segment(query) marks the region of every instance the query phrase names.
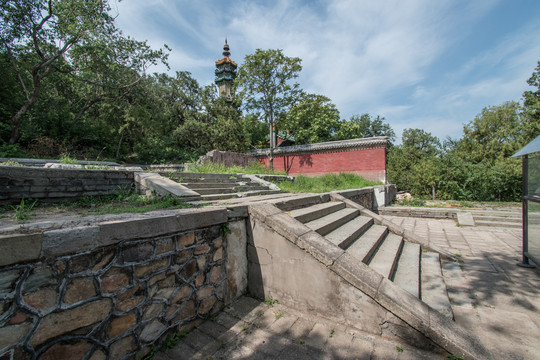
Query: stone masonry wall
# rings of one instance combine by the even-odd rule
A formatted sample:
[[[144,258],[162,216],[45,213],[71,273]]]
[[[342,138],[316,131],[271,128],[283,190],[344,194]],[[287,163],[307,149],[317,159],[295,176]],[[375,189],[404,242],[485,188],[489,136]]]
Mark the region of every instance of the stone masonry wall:
[[[54,200],[75,198],[87,195],[95,196],[112,194],[131,189],[134,183],[133,171],[101,170],[66,169],[38,168],[33,168],[18,166],[0,166],[0,203],[19,203],[22,198],[28,198],[44,200]]]
[[[236,234],[245,234],[245,219],[239,216],[231,220],[226,209],[197,209],[180,211],[172,215],[119,222],[108,222],[86,227],[51,230],[36,234],[3,235],[0,239],[0,359],[93,359],[118,359],[139,358],[150,351],[152,345],[168,332],[190,329],[223,307],[225,301],[246,290],[234,288],[231,295],[229,284],[240,285],[241,274],[233,274],[232,280],[228,278],[227,264],[228,238]],[[245,259],[245,253],[236,255]]]

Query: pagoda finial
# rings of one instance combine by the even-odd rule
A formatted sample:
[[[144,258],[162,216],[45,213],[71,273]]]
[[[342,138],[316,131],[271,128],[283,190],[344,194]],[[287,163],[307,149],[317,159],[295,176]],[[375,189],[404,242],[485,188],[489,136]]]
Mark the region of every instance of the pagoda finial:
[[[223,48],[224,52],[223,50],[223,56],[228,57],[230,56],[229,46],[227,42],[227,38],[225,38],[225,43]]]

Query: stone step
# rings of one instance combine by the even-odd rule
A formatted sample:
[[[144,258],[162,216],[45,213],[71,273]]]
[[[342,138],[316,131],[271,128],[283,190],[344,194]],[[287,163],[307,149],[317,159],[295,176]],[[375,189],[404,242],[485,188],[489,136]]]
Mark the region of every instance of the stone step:
[[[394,283],[418,298],[420,295],[419,290],[420,292],[420,254],[421,250],[420,245],[406,241],[405,241],[402,249],[393,279]]]
[[[421,299],[431,307],[450,319],[453,319],[453,315],[444,279],[442,275],[439,254],[434,252],[421,252]]]
[[[236,193],[231,193],[229,194],[216,194],[202,195],[201,198],[202,201],[206,201],[223,200],[229,199],[236,198],[238,197]]]
[[[391,278],[394,272],[404,239],[400,236],[395,234],[389,233],[380,245],[374,254],[368,265],[373,269],[389,279]]]
[[[342,209],[312,221],[306,223],[305,225],[318,233],[323,236],[347,222],[360,214],[360,210],[349,208],[344,208]]]
[[[201,195],[225,194],[236,193],[237,191],[233,188],[228,187],[226,188],[205,188],[193,189],[191,190],[195,191]]]
[[[217,188],[230,187],[239,186],[237,182],[226,183],[220,182],[215,183],[211,182],[206,182],[200,181],[202,182],[182,182],[181,184],[191,189],[195,190],[199,188]],[[247,184],[251,185],[251,182]]]
[[[386,226],[372,225],[369,229],[346,249],[347,252],[361,261],[367,263],[389,230]]]
[[[293,217],[297,220],[303,223],[309,222],[315,220],[324,216],[345,208],[345,203],[341,202],[335,202],[331,201],[333,202],[328,202],[314,205],[306,208],[297,209],[289,212],[289,215]]]
[[[522,228],[522,222],[509,222],[507,221],[503,222],[499,221],[495,221],[477,220],[475,218],[475,225],[478,226],[489,226],[496,227],[517,228]]]
[[[519,216],[504,216],[484,215],[477,215],[473,214],[474,219],[476,220],[485,221],[489,221],[510,222],[517,222],[521,223],[522,221],[522,217],[520,213]]]
[[[359,216],[354,218],[326,235],[325,237],[333,243],[343,249],[345,249],[363,233],[373,224],[373,219],[365,216]]]
[[[230,193],[216,194],[212,194],[202,195],[200,201],[209,201],[224,200],[236,198],[240,198],[258,196],[271,195],[285,193],[284,191],[278,190],[255,190],[257,191],[236,192]]]

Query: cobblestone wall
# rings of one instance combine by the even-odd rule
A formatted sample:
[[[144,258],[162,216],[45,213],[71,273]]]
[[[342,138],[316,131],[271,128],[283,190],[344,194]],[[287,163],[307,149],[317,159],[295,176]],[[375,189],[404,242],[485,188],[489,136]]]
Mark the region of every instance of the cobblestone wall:
[[[222,308],[224,299],[227,295],[227,238],[223,235],[229,227],[245,226],[244,219],[237,219],[229,225],[226,210],[190,211],[189,214],[98,225],[74,229],[59,229],[31,235],[6,235],[0,238],[0,359],[126,359],[141,356],[149,351],[153,343],[168,331],[182,331],[193,327],[204,319]]]
[[[128,190],[134,186],[133,171],[66,169],[34,168],[15,166],[0,166],[0,203],[19,203],[22,198],[27,198],[46,200],[72,199],[86,195],[106,195]]]

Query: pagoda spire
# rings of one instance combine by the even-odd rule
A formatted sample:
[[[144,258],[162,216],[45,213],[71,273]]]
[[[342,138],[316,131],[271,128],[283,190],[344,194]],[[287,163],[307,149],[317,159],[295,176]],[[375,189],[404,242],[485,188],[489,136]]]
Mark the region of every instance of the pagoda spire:
[[[223,58],[215,63],[216,67],[215,74],[215,82],[219,88],[219,95],[225,98],[229,101],[232,101],[232,86],[233,82],[236,77],[237,64],[230,59],[230,50],[226,37],[225,39],[225,43],[223,47]]]

